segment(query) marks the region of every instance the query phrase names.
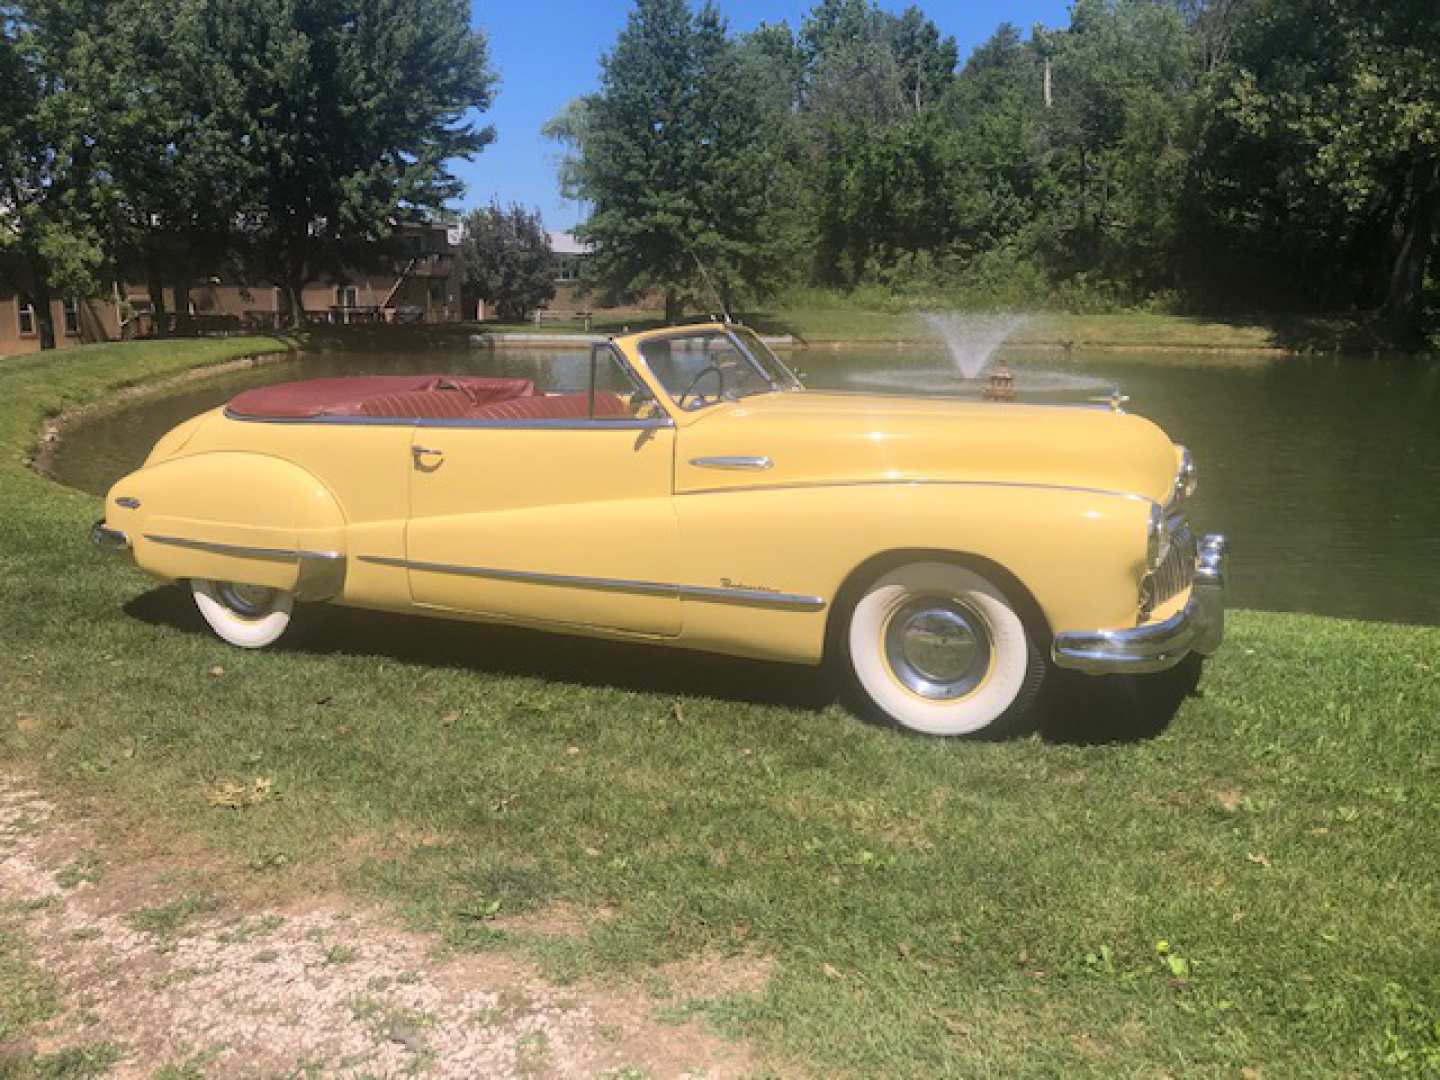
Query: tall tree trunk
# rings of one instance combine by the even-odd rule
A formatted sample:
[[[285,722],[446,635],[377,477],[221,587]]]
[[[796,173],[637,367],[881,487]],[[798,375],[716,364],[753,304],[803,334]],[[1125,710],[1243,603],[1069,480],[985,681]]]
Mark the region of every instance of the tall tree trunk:
[[[303,291],[305,282],[303,272],[292,269],[287,274],[282,286],[289,309],[287,325],[293,329],[298,329],[304,327]]]
[[[46,269],[37,259],[32,265],[33,294],[31,300],[35,313],[37,334],[41,350],[48,350],[56,348],[56,336],[52,305],[52,294]]]
[[[148,294],[151,302],[152,315],[151,320],[153,336],[159,338],[167,337],[169,333],[168,322],[166,318],[167,306],[165,300],[163,279],[156,259],[152,253],[147,259],[146,269]]]
[[[678,290],[669,287],[665,292],[665,321],[669,324],[678,323],[683,313]]]
[[[177,336],[187,336],[191,333],[192,323],[190,315],[190,280],[184,271],[178,271],[173,281],[172,290],[174,299],[175,317],[175,331]]]
[[[1407,343],[1415,341],[1422,332],[1425,276],[1434,248],[1435,234],[1440,225],[1440,156],[1413,162],[1406,180],[1406,195],[1395,228],[1396,245],[1384,310],[1390,322]]]

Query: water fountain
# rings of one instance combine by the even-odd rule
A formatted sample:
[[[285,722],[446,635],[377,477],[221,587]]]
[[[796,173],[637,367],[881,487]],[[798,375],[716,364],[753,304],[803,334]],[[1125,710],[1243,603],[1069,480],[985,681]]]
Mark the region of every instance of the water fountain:
[[[943,340],[950,366],[906,366],[898,370],[875,371],[853,376],[846,381],[859,388],[914,394],[971,397],[981,397],[993,401],[1027,400],[1032,401],[1086,401],[1113,388],[1108,381],[1076,373],[1036,369],[1021,365],[1014,371],[1004,364],[993,366],[997,354],[1015,332],[1034,321],[1033,315],[1005,312],[933,312],[923,314],[920,320]]]
[[[937,331],[945,343],[955,366],[966,379],[973,380],[977,379],[1003,344],[1013,333],[1033,320],[1028,315],[1008,313],[931,312],[921,316],[923,322]]]

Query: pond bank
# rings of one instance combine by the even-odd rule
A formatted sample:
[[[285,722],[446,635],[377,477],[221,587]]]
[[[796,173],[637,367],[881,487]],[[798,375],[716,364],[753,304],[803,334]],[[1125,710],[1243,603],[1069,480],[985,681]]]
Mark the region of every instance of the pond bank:
[[[1232,318],[1133,313],[1083,315],[1040,312],[1034,314],[1007,339],[1007,347],[1061,354],[1077,351],[1108,352],[1197,352],[1281,357],[1313,353],[1370,356],[1390,351],[1374,327],[1357,319],[1341,316],[1276,315]],[[827,307],[790,308],[744,313],[738,318],[764,334],[792,338],[785,348],[820,350],[886,346],[905,348],[939,345],[938,336],[923,323],[922,312],[869,310],[838,305]],[[519,335],[583,332],[585,328],[575,321],[548,320],[543,324],[467,324],[463,332],[446,328],[413,328],[443,334],[499,333]],[[605,335],[660,325],[658,320],[627,312],[612,318],[601,313],[591,321],[590,332]]]
[[[801,670],[339,609],[309,642],[267,654],[230,651],[204,633],[187,598],[91,552],[84,535],[100,500],[49,483],[21,465],[44,419],[140,381],[220,359],[205,341],[162,362],[126,347],[0,368],[0,687],[0,755],[63,816],[90,809],[84,851],[41,867],[65,893],[100,895],[126,873],[125,846],[151,838],[181,855],[138,908],[138,935],[186,925],[209,930],[206,868],[222,860],[232,874],[217,895],[305,898],[332,889],[337,910],[372,910],[452,956],[527,958],[551,981],[611,984],[648,1019],[701,1021],[754,1045],[758,1072],[881,1075],[1360,1074],[1440,1065],[1440,981],[1418,958],[1440,954],[1433,819],[1440,806],[1431,721],[1440,711],[1440,630],[1240,611],[1197,696],[1158,726],[1127,681],[1065,692],[1040,737],[987,746],[901,738],[856,722]],[[397,984],[372,990],[390,1044],[443,1031],[435,1016],[405,999]],[[372,960],[341,928],[325,940],[296,939],[310,980]],[[673,965],[715,956],[763,975],[756,983],[685,983]],[[46,1050],[33,1012],[0,1037],[0,1067]],[[66,925],[70,896],[16,915],[15,935],[40,937],[48,918]],[[84,1033],[85,1005],[60,996],[55,1025]],[[33,809],[0,855],[6,869],[39,824]],[[78,926],[75,950],[100,949],[105,926]],[[260,932],[281,936],[309,926],[298,920]],[[275,948],[257,936],[249,962]]]

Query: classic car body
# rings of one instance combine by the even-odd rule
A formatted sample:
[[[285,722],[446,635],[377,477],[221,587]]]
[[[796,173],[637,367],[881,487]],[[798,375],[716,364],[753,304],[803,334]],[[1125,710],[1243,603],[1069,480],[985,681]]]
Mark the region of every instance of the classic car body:
[[[511,623],[807,664],[834,656],[877,710],[909,727],[947,735],[994,730],[1019,720],[1051,663],[1087,672],[1156,673],[1218,646],[1223,628],[1224,538],[1192,536],[1184,509],[1195,475],[1187,453],[1147,420],[1102,406],[1064,407],[807,391],[749,330],[723,323],[629,334],[597,346],[572,393],[545,393],[526,380],[428,376],[316,380],[250,391],[164,435],[142,468],[116,483],[92,537],[160,580],[189,580],[203,613],[220,635],[236,645],[266,645],[289,623],[293,599]]]

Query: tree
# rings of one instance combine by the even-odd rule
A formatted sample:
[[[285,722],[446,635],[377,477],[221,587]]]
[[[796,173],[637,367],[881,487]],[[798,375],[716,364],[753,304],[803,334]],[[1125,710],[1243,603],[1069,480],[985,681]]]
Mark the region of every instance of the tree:
[[[1396,0],[1379,6],[1359,0],[1250,0],[1236,27],[1230,58],[1216,73],[1194,184],[1204,220],[1210,222],[1222,266],[1234,267],[1226,249],[1242,251],[1249,266],[1281,267],[1279,278],[1307,303],[1380,309],[1401,338],[1417,339],[1424,329],[1427,274],[1433,265],[1440,222],[1440,14],[1428,0]]]
[[[101,23],[105,4],[99,0],[33,0],[22,9],[12,4],[0,4],[0,251],[11,268],[6,276],[35,307],[41,348],[53,348],[56,339],[51,308],[53,296],[87,296],[97,290],[103,253],[93,214],[96,174],[93,143],[87,131],[84,99],[66,80],[63,74],[94,62],[95,41],[85,28]]]
[[[450,163],[477,153],[494,138],[493,128],[479,128],[467,118],[467,111],[488,109],[494,87],[484,36],[470,28],[468,0],[214,0],[205,6],[197,36],[219,61],[211,68],[206,105],[236,145],[244,147],[242,257],[253,275],[283,287],[294,319],[301,319],[303,285],[323,273],[335,273],[379,251],[398,225],[436,210],[462,191]]]
[[[494,202],[489,208],[477,208],[465,217],[461,256],[464,267],[464,281],[467,294],[494,303],[501,321],[520,322],[555,295],[555,260],[538,211],[527,211],[516,203],[506,210]]]
[[[638,0],[612,52],[602,59],[602,87],[547,128],[574,144],[567,172],[572,194],[592,204],[591,216],[576,232],[595,246],[590,272],[613,295],[633,295],[656,289],[664,294],[666,319],[678,320],[685,301],[706,290],[704,266],[727,302],[738,291],[763,294],[788,262],[782,250],[793,231],[776,224],[794,203],[780,145],[771,138],[759,87],[745,78],[743,63],[714,8],[708,4],[693,16],[683,0]]]

